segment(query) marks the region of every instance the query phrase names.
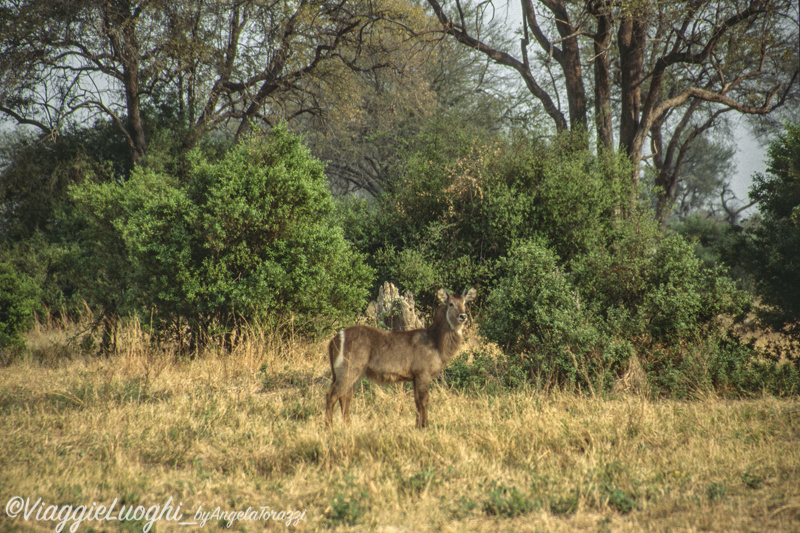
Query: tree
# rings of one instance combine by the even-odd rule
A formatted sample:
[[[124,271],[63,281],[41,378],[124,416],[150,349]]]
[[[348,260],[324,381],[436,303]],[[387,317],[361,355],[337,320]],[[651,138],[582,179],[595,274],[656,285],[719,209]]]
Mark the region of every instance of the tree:
[[[692,140],[686,140],[687,148],[677,155],[680,159],[671,171],[676,174],[666,180],[673,185],[671,189],[658,197],[663,202],[656,206],[656,217],[663,227],[669,222],[671,215],[683,222],[691,213],[702,211],[716,213],[721,189],[726,191],[722,199],[725,205],[728,206],[729,182],[735,168],[733,160],[734,148],[724,141],[711,138],[706,134]],[[664,171],[665,165],[654,169],[657,177]],[[659,186],[665,182],[656,178],[655,183]],[[669,200],[675,203],[674,207],[669,204]],[[671,206],[671,211],[663,212]]]
[[[668,212],[669,195],[681,151],[685,151],[695,137],[713,125],[717,116],[729,110],[756,115],[771,113],[790,98],[796,98],[798,72],[797,23],[793,3],[788,0],[751,0],[696,2],[665,2],[653,0],[539,0],[521,0],[522,31],[516,56],[508,44],[485,41],[480,36],[494,12],[490,3],[479,3],[476,16],[467,17],[461,0],[448,8],[437,0],[427,0],[441,24],[441,31],[519,73],[531,95],[542,104],[556,131],[588,127],[593,116],[598,146],[614,146],[614,121],[618,124],[616,136],[619,147],[634,163],[633,181],[637,181],[647,138],[652,138],[654,151],[661,157],[658,181],[664,195],[662,212]],[[665,126],[674,130],[670,141],[662,140]],[[561,107],[560,93],[566,93],[567,110]],[[592,63],[592,75],[584,73],[584,66]],[[543,79],[551,77],[550,88]]]
[[[376,22],[371,28],[371,38],[353,68],[339,68],[332,72],[317,70],[311,78],[323,89],[312,91],[319,112],[307,113],[293,124],[303,132],[313,152],[327,162],[326,171],[336,194],[364,194],[375,197],[395,185],[410,139],[435,117],[459,114],[460,122],[469,122],[494,132],[519,123],[521,94],[499,69],[481,55],[442,36],[435,31],[437,23],[419,4],[398,2],[390,18]]]
[[[777,329],[786,328],[796,339],[800,332],[800,244],[800,125],[787,125],[783,134],[769,146],[767,173],[755,175],[749,197],[756,202],[763,219],[761,225],[745,236],[744,245],[745,264],[755,281],[756,289],[766,307],[761,314],[766,323]]]
[[[131,160],[135,162],[146,153],[146,140],[141,117],[142,94],[153,90],[149,84],[158,79],[162,35],[144,29],[154,22],[147,1],[138,5],[130,1],[114,2],[83,0],[68,4],[19,0],[7,5],[2,13],[2,62],[0,66],[0,110],[19,124],[33,126],[43,135],[56,135],[66,122],[80,112],[85,117],[95,117],[101,113],[113,119],[125,137],[130,150]],[[125,103],[120,103],[117,91],[122,93]]]
[[[373,2],[261,0],[141,1],[78,0],[70,3],[16,0],[0,10],[0,112],[18,124],[34,127],[43,135],[56,135],[67,122],[110,116],[129,145],[131,162],[137,163],[147,152],[148,136],[141,111],[147,102],[154,108],[170,103],[180,110],[185,146],[190,149],[209,130],[227,126],[239,136],[261,121],[272,126],[288,114],[297,115],[313,110],[304,104],[308,88],[302,84],[315,70],[334,64],[353,65],[370,33],[370,25],[382,15],[382,6]],[[291,99],[296,105],[284,105]]]

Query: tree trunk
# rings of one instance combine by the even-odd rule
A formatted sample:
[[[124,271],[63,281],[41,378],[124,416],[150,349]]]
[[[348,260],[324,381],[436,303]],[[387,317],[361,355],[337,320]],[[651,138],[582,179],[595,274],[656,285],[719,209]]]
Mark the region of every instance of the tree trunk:
[[[618,33],[618,42],[620,61],[621,105],[620,126],[620,148],[633,159],[634,168],[638,168],[645,136],[641,130],[641,87],[647,31],[646,17],[639,18],[629,14],[621,20]],[[638,170],[636,172],[638,181]]]
[[[657,174],[655,180],[655,184],[660,190],[657,196],[656,209],[656,218],[663,230],[667,227],[674,207],[678,181],[678,177],[676,174],[676,169],[663,168]]]
[[[556,26],[563,43],[559,54],[553,54],[563,70],[570,116],[570,129],[575,130],[581,127],[585,127],[587,123],[587,111],[585,90],[582,76],[580,52],[578,39],[579,33],[570,21],[569,15],[562,0],[551,0],[543,3],[552,11],[556,21]]]
[[[612,39],[613,22],[611,18],[610,6],[602,0],[593,5],[594,14],[597,22],[597,29],[594,41],[594,69],[595,85],[594,89],[595,107],[595,121],[598,139],[600,146],[609,149],[613,147],[613,128],[612,123],[610,63],[610,50]]]
[[[118,119],[118,123],[128,140],[132,163],[136,165],[146,152],[146,138],[141,118],[140,95],[140,80],[139,63],[141,56],[136,31],[138,13],[134,12],[129,1],[121,1],[114,3],[106,4],[101,8],[103,28],[111,44],[112,53],[122,66],[122,80],[126,101],[127,116],[125,125]]]
[[[135,166],[146,153],[147,143],[141,117],[138,66],[138,61],[133,60],[130,65],[126,65],[124,71],[126,101],[128,114],[127,121],[129,135],[131,140],[130,144],[131,160]]]

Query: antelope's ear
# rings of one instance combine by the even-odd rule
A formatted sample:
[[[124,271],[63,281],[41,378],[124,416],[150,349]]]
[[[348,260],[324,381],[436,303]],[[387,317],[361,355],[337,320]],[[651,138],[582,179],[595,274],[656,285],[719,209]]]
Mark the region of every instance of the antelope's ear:
[[[437,297],[441,303],[445,303],[447,300],[449,296],[448,292],[443,288],[440,288],[437,293]]]
[[[475,287],[474,286],[464,292],[464,299],[465,303],[471,301],[475,299],[477,295],[477,291]]]

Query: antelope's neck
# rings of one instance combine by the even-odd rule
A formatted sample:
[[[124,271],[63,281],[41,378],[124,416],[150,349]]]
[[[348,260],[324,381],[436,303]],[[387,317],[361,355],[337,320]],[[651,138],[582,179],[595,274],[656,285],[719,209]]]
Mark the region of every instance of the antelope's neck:
[[[442,324],[436,333],[436,347],[443,362],[445,365],[454,356],[460,347],[463,337],[460,331],[450,328],[448,324]]]

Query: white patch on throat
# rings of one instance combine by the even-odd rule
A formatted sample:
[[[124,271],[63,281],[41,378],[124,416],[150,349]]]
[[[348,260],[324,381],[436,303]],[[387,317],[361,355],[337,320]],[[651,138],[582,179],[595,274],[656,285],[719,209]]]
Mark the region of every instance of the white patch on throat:
[[[458,324],[456,327],[453,323],[448,309],[446,313],[446,320],[452,331],[453,331],[460,336],[463,328],[463,324]]]

